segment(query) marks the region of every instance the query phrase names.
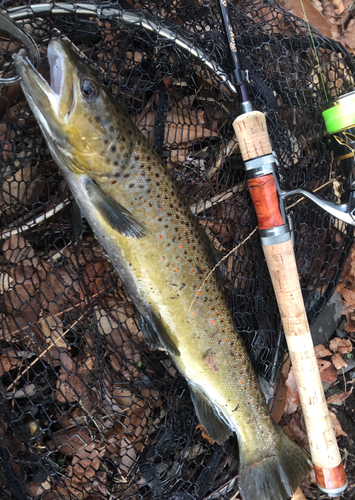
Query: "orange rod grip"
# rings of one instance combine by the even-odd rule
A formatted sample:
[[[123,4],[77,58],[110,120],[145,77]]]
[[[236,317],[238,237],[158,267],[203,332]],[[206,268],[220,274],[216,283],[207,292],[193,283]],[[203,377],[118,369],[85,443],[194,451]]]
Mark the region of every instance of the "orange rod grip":
[[[279,203],[274,179],[272,174],[261,176],[249,180],[248,185],[258,218],[258,226],[260,230],[276,227],[283,225],[284,223],[279,207]]]
[[[347,480],[343,465],[341,462],[338,466],[330,469],[323,469],[315,465],[314,466],[315,474],[317,483],[322,489],[327,490],[336,490],[342,488],[346,484]]]

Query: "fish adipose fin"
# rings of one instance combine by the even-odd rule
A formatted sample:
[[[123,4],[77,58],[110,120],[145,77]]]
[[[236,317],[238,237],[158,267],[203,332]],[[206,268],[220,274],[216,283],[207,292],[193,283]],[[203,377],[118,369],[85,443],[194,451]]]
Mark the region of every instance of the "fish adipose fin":
[[[147,231],[143,224],[139,221],[127,210],[100,188],[96,183],[89,179],[86,184],[86,188],[91,202],[110,226],[124,236],[132,238],[140,238],[146,236]]]
[[[240,451],[241,469],[241,474],[238,481],[239,489],[244,500],[285,500],[292,497],[299,484],[307,474],[311,468],[312,464],[306,453],[283,432],[280,428],[276,428],[280,435],[279,445],[277,449],[277,455],[272,456],[254,464],[243,464],[243,454],[242,450]]]
[[[192,400],[195,407],[195,410],[199,421],[211,438],[219,444],[222,444],[227,438],[231,436],[233,432],[231,428],[218,411],[218,408],[213,403],[202,389],[188,382]]]
[[[162,348],[171,355],[178,356],[180,355],[180,351],[168,334],[163,324],[159,318],[152,312],[149,318],[145,317],[138,312],[137,311],[137,315],[140,328],[143,332],[144,338],[150,349],[157,349]]]

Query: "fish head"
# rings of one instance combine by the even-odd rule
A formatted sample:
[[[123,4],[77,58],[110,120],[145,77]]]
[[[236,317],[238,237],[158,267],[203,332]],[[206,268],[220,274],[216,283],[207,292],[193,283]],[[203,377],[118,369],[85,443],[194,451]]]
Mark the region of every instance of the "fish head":
[[[93,70],[73,49],[68,41],[57,38],[50,40],[47,53],[50,70],[50,84],[36,71],[25,52],[21,51],[14,56],[17,71],[21,77],[22,89],[47,141],[50,150],[55,160],[75,172],[110,176],[123,169],[134,150],[136,131],[126,112],[115,101],[112,95],[103,85]]]

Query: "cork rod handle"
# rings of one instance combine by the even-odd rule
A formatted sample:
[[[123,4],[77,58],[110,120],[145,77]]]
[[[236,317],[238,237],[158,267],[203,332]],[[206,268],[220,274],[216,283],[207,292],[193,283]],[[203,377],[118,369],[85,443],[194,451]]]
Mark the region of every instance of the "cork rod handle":
[[[347,482],[338,447],[329,414],[320,377],[312,339],[304,305],[291,238],[281,243],[262,245],[270,273],[278,304],[291,359],[294,369],[308,436],[318,486],[329,494],[345,488]],[[269,138],[264,113],[254,111],[238,117],[233,124],[244,161],[271,154],[272,150]],[[258,219],[259,230],[275,228],[284,224],[279,206],[273,173],[249,179],[248,184]]]

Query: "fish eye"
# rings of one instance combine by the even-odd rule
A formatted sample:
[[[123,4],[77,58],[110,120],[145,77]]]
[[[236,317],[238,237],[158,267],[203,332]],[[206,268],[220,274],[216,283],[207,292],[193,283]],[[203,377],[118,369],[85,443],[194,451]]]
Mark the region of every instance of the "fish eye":
[[[81,91],[83,96],[88,99],[92,99],[96,97],[98,92],[97,93],[97,89],[93,84],[93,83],[88,80],[84,80],[82,83],[81,87]]]

